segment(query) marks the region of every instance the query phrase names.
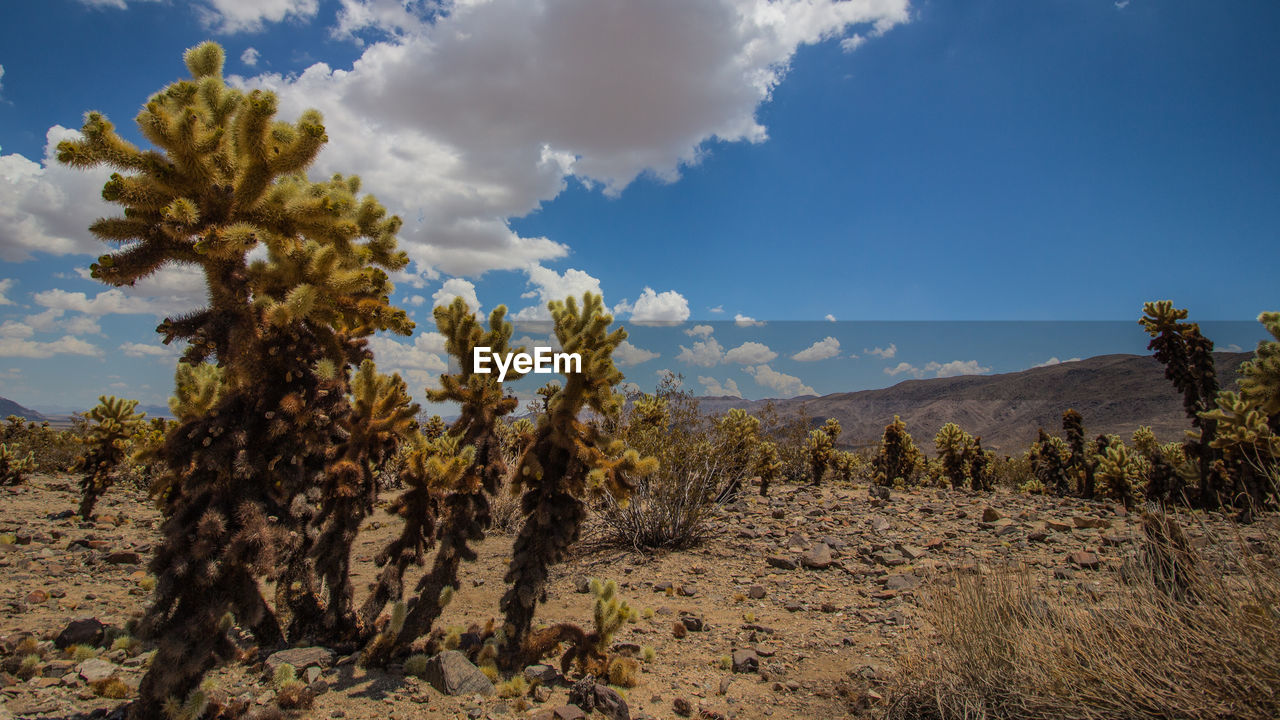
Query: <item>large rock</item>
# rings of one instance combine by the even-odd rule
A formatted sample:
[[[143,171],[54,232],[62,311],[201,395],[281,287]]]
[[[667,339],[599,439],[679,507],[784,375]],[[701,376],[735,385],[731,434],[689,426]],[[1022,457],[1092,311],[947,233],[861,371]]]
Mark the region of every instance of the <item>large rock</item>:
[[[463,653],[456,651],[444,651],[429,659],[422,676],[425,680],[440,692],[447,695],[461,695],[478,694],[487,696],[494,694],[495,689],[491,681],[476,666],[471,663]]]
[[[771,556],[767,558],[767,563],[773,567],[784,570],[794,570],[798,568],[799,564],[794,558],[783,556]]]
[[[59,649],[65,649],[74,645],[101,646],[108,626],[95,618],[82,618],[70,622],[55,639],[55,646]]]
[[[830,567],[834,561],[830,547],[821,542],[816,544],[809,550],[803,554],[801,561],[804,566],[813,569],[824,569]]]
[[[80,663],[77,669],[79,676],[90,684],[104,680],[115,674],[117,667],[112,663],[100,658],[91,658]]]
[[[749,649],[735,649],[732,654],[732,668],[735,673],[753,673],[758,671],[759,667],[759,660],[756,652]]]
[[[279,666],[283,664],[291,665],[300,675],[308,667],[317,667],[324,669],[331,667],[334,663],[335,653],[327,648],[321,647],[302,647],[282,650],[272,654],[266,658],[265,663],[267,669],[273,675]]]

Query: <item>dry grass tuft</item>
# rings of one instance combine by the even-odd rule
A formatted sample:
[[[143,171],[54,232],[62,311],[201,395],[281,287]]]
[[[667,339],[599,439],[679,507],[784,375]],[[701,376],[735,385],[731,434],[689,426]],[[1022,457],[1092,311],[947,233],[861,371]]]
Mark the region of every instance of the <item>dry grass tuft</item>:
[[[1280,718],[1280,532],[1272,525],[1263,544],[1251,546],[1240,537],[1214,541],[1201,553],[1186,542],[1176,524],[1161,513],[1144,518],[1145,537],[1138,555],[1123,568],[1095,576],[1108,591],[1097,599],[1084,592],[1036,588],[1028,575],[1014,570],[956,577],[954,588],[940,588],[927,600],[925,618],[938,633],[937,643],[905,656],[886,691],[885,718],[1017,718],[1021,719],[1170,718]]]

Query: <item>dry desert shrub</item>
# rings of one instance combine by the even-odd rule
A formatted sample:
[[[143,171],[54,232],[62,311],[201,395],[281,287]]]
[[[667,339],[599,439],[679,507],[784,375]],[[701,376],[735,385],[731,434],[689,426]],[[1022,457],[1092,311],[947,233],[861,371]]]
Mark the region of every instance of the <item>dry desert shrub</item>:
[[[937,632],[936,643],[905,656],[888,688],[884,717],[899,718],[1255,718],[1280,718],[1280,571],[1276,563],[1280,531],[1272,524],[1262,544],[1246,542],[1237,536],[1196,551],[1168,517],[1154,512],[1144,518],[1145,539],[1137,556],[1122,568],[1105,571],[1097,578],[1108,591],[1095,601],[1086,594],[1057,596],[1034,585],[1029,575],[1014,570],[957,576],[954,587],[940,587],[926,602],[926,619]]]

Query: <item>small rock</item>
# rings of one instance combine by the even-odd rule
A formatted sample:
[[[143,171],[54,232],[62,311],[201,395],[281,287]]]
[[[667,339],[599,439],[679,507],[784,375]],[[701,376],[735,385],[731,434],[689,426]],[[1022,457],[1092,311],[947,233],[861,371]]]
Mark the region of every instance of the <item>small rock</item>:
[[[734,673],[754,673],[758,671],[759,667],[759,659],[755,651],[748,649],[735,649],[732,654],[732,665]]]
[[[114,675],[117,669],[115,665],[105,660],[98,658],[91,658],[80,663],[77,669],[79,676],[89,683],[95,683],[106,679]]]
[[[887,575],[884,580],[884,585],[887,590],[900,590],[913,589],[919,585],[919,580],[916,576],[909,574]]]
[[[314,666],[325,669],[333,666],[335,655],[333,651],[323,647],[314,646],[312,647],[291,648],[273,653],[266,658],[265,663],[266,668],[273,676],[279,666],[283,664],[289,664],[297,671],[301,673],[309,667]]]
[[[1110,521],[1103,518],[1099,518],[1077,515],[1072,517],[1074,523],[1077,528],[1093,528],[1104,529],[1110,527]]]
[[[140,553],[129,551],[124,551],[120,552],[114,552],[107,555],[103,558],[105,563],[118,565],[125,564],[136,565],[141,564],[142,560]]]
[[[563,676],[559,669],[552,666],[544,664],[536,664],[528,666],[524,669],[524,675],[529,680],[547,686],[555,685],[563,680]]]
[[[704,623],[702,619],[696,616],[690,615],[684,615],[679,619],[688,631],[696,632],[700,632],[704,630]]]
[[[29,604],[40,604],[48,601],[50,596],[44,589],[36,589],[25,595],[25,602]]]
[[[590,593],[590,586],[591,578],[587,577],[580,577],[575,584],[575,591],[580,594],[586,594]]]
[[[1083,569],[1097,569],[1100,565],[1100,560],[1096,554],[1085,551],[1078,551],[1070,554],[1069,559],[1072,563]]]
[[[767,593],[765,587],[762,585],[756,584],[750,586],[747,591],[748,598],[757,599],[765,598]]]
[[[678,697],[673,700],[673,710],[678,716],[685,717],[689,717],[692,713],[692,705],[688,700],[682,697]]]
[[[832,556],[831,549],[824,543],[817,543],[809,550],[804,553],[801,559],[802,564],[806,567],[813,569],[825,569],[831,566],[834,561]]]
[[[55,639],[55,646],[59,649],[65,649],[73,645],[87,645],[96,647],[101,645],[108,626],[95,618],[82,618],[69,623]]]
[[[794,570],[799,567],[799,563],[793,558],[782,556],[771,556],[767,558],[767,563],[773,567],[784,570]]]
[[[1004,517],[999,511],[992,507],[989,506],[983,509],[982,522],[993,523],[1003,518]]]
[[[1069,568],[1062,567],[1053,569],[1053,575],[1055,579],[1066,580],[1070,580],[1074,578],[1074,572]]]

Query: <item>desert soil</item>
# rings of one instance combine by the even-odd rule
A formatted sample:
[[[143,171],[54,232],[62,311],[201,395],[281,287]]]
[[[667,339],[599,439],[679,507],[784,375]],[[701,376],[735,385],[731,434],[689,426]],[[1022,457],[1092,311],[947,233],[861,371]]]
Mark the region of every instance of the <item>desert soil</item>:
[[[1057,592],[1095,597],[1108,592],[1100,569],[1131,557],[1142,529],[1116,505],[1081,500],[924,488],[876,499],[865,486],[779,486],[767,499],[751,494],[717,512],[705,541],[690,550],[648,554],[608,547],[590,530],[569,560],[553,569],[548,602],[539,609],[539,621],[590,624],[592,596],[581,591],[587,578],[613,579],[641,619],[621,629],[615,641],[653,647],[657,658],[644,665],[637,686],[623,690],[632,717],[672,718],[685,709],[707,718],[820,718],[859,715],[878,703],[876,689],[902,653],[931,641],[919,604],[931,590],[944,592],[955,571],[983,572],[1010,564],[1024,567],[1033,581]],[[90,617],[119,628],[142,612],[148,599],[146,562],[157,539],[158,514],[141,493],[117,486],[102,499],[94,524],[67,516],[78,501],[74,478],[36,476],[26,486],[0,489],[0,651],[9,654],[26,633],[48,646],[71,620]],[[571,714],[564,683],[521,701],[509,698],[443,695],[425,681],[396,672],[366,671],[341,656],[319,673],[321,692],[304,718],[543,718]],[[28,680],[0,671],[0,718],[65,718],[118,707],[122,701],[95,696],[82,665],[49,649],[39,673]],[[463,567],[462,586],[441,621],[444,626],[481,624],[496,615],[513,537],[496,533],[481,545],[479,562]],[[223,667],[212,675],[219,690],[264,704],[272,700],[272,684],[260,664]],[[373,555],[395,535],[397,521],[381,512],[367,520],[355,552],[356,588],[365,588],[374,576]],[[113,673],[135,690],[150,657],[145,648],[104,651],[92,670]],[[1209,517],[1209,525],[1190,523],[1193,539],[1224,518]],[[677,638],[672,625],[699,625],[703,628]]]

